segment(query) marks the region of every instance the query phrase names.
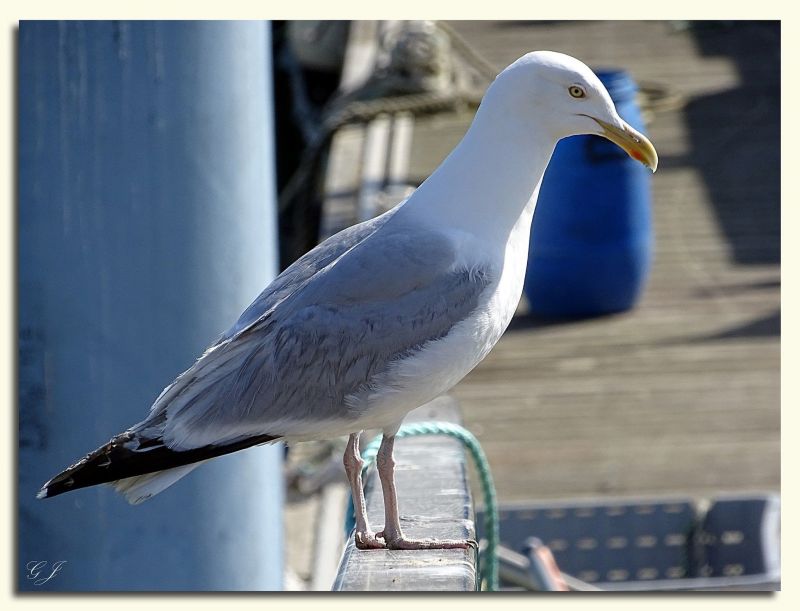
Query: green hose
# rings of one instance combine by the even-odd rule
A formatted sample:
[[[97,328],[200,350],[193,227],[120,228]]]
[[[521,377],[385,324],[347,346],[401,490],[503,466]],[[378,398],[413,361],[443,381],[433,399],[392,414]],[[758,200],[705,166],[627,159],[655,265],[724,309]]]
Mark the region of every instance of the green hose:
[[[499,526],[496,493],[487,458],[475,436],[466,429],[456,424],[448,422],[419,422],[403,425],[395,436],[401,438],[422,435],[446,435],[458,439],[469,451],[478,471],[481,483],[485,507],[484,516],[484,528],[487,540],[484,565],[481,571],[482,591],[498,591],[499,585],[497,548],[499,544]],[[376,457],[383,436],[379,435],[363,450],[362,455],[364,461],[363,474]],[[347,533],[351,531],[354,525],[354,510],[351,498],[347,516]]]

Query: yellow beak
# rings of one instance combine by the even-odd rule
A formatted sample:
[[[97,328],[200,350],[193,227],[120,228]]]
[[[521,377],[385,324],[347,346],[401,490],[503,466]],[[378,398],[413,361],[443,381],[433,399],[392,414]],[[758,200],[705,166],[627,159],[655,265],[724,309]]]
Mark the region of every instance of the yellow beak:
[[[602,135],[626,151],[630,157],[640,162],[655,172],[658,164],[658,155],[652,143],[642,134],[623,121],[623,128],[617,127],[595,117],[589,116],[600,125],[603,130]]]

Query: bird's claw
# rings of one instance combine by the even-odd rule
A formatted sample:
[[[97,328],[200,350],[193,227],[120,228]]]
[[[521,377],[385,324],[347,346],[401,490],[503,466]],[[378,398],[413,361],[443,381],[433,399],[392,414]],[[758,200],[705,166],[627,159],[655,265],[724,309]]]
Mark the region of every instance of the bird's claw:
[[[387,546],[383,542],[378,540],[376,535],[366,532],[356,532],[354,538],[356,547],[363,550],[370,549],[383,549]]]
[[[402,536],[386,540],[386,548],[393,550],[419,550],[442,549],[467,549],[472,548],[477,551],[478,547],[477,541],[473,539],[409,539]]]

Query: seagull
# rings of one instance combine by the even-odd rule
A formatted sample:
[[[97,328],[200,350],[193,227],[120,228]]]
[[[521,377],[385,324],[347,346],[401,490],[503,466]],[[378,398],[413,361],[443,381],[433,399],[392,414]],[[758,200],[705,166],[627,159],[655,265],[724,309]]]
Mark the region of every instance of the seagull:
[[[474,547],[474,541],[455,539],[412,539],[401,528],[393,458],[394,439],[406,414],[451,389],[486,357],[509,325],[522,293],[532,220],[542,177],[558,140],[572,135],[593,134],[607,138],[655,172],[658,156],[650,141],[620,118],[604,85],[582,61],[550,50],[527,53],[499,73],[488,89],[465,136],[438,168],[409,197],[383,215],[350,227],[324,241],[282,272],[241,315],[240,319],[155,399],[147,417],[45,483],[37,496],[44,498],[107,482],[135,505],[164,490],[205,461],[259,444],[281,441],[291,442],[350,435],[343,460],[354,501],[356,546],[360,549],[444,549]],[[377,534],[369,526],[362,483],[359,438],[364,429],[381,429],[384,436],[375,460],[384,498],[385,524]],[[588,192],[585,206],[593,205]]]

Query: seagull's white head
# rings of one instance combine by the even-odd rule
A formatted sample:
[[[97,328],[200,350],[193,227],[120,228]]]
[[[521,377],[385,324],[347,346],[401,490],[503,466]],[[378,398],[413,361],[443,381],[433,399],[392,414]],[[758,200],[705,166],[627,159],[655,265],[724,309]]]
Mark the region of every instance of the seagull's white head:
[[[597,76],[582,62],[570,56],[550,51],[535,51],[527,54],[513,63],[499,74],[487,93],[487,101],[491,96],[496,111],[517,117],[526,123],[535,126],[537,131],[546,130],[555,141],[571,135],[593,134],[605,137],[624,149],[630,156],[655,171],[658,163],[657,153],[648,139],[620,118],[608,92]]]

